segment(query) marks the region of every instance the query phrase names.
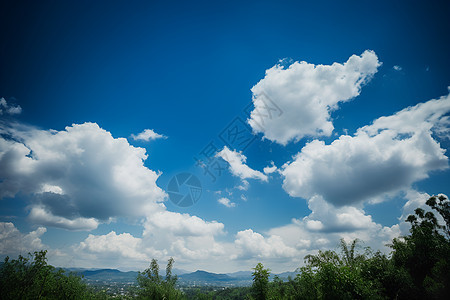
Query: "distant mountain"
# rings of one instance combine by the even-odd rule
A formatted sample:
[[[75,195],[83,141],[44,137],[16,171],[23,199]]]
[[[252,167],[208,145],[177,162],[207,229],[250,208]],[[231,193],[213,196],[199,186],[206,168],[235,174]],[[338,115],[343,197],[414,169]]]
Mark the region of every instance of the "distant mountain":
[[[252,271],[240,271],[232,273],[220,274],[200,270],[190,273],[181,269],[173,269],[173,274],[178,276],[178,283],[181,285],[195,285],[218,286],[249,286],[252,282]],[[130,284],[135,284],[138,272],[134,271],[125,272],[115,269],[92,269],[72,268],[68,268],[67,271],[71,271],[83,276],[88,282],[95,284],[109,284],[113,283]],[[270,275],[270,281],[276,275],[283,280],[287,280],[290,275],[293,279],[296,276],[297,272],[283,272],[283,273]],[[162,278],[165,278],[165,274],[160,274]]]
[[[122,272],[116,269],[99,269],[95,270],[86,270],[81,273],[85,276],[94,276],[100,274],[117,275],[123,273],[129,273],[127,272]],[[132,272],[135,273],[137,272]]]
[[[78,274],[84,276],[85,280],[89,282],[98,282],[109,283],[113,282],[120,283],[130,283],[128,284],[136,283],[136,279],[138,274],[136,271],[122,272],[116,269],[98,269],[96,270],[92,270],[74,271]]]
[[[199,270],[192,273],[180,275],[178,280],[193,282],[220,282],[233,281],[234,279],[235,278],[229,276],[226,274],[217,274]]]
[[[270,276],[270,280],[273,280],[273,278],[275,275],[279,277],[279,278],[283,280],[287,280],[290,276],[293,280],[295,278],[298,273],[299,272],[282,272],[284,273],[276,274],[271,274]]]
[[[228,276],[235,278],[252,278],[252,271],[239,271],[237,272],[231,273],[227,273]]]

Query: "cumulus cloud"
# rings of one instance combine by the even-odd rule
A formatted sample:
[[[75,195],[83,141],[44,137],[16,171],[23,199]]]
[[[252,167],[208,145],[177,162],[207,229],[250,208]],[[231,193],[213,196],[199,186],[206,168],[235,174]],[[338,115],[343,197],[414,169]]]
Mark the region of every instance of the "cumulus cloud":
[[[401,71],[402,69],[402,67],[397,65],[394,65],[393,68],[395,71]]]
[[[31,195],[30,219],[38,224],[76,230],[87,230],[96,228],[99,222],[104,222],[114,217],[142,217],[152,212],[163,210],[158,203],[165,200],[167,194],[155,184],[160,174],[143,166],[147,157],[145,149],[131,146],[125,138],[113,138],[111,134],[94,123],[70,125],[61,131],[49,130],[41,130],[16,124],[12,125],[0,124],[0,198],[13,197],[19,192]]]
[[[441,121],[450,110],[450,99],[448,95],[438,99],[419,104],[405,109],[391,116],[378,118],[370,125],[359,128],[354,136],[343,135],[328,145],[321,141],[315,140],[309,143],[294,157],[293,161],[284,165],[281,172],[284,177],[283,188],[292,196],[308,199],[318,195],[322,196],[326,201],[338,206],[361,202],[372,198],[395,193],[404,190],[408,190],[413,183],[428,177],[430,171],[448,169],[448,159],[445,155],[445,151],[433,137],[433,129],[442,125]]]
[[[206,221],[196,216],[166,211],[149,215],[144,223],[143,238],[145,245],[161,251],[166,255],[169,253],[177,259],[183,262],[198,261],[210,257],[210,258],[224,254],[223,245],[216,241],[216,237],[224,235],[224,224],[216,221]]]
[[[135,259],[142,260],[148,260],[149,258],[146,253],[142,251],[142,238],[137,238],[128,233],[117,234],[113,230],[111,232],[105,235],[94,235],[90,234],[84,241],[80,242],[79,246],[77,247],[77,251],[83,251],[87,250],[88,252],[102,254],[100,255],[105,255],[111,254],[125,258]]]
[[[254,132],[263,133],[263,137],[283,145],[293,140],[297,141],[306,136],[330,136],[334,128],[331,118],[330,113],[338,108],[339,103],[348,101],[360,94],[361,87],[371,79],[381,64],[373,51],[367,50],[359,56],[353,54],[344,64],[336,63],[329,65],[316,65],[305,62],[295,62],[287,68],[277,65],[266,71],[266,76],[252,88],[254,108],[251,112],[248,121]]]
[[[33,223],[47,226],[54,227],[62,228],[70,230],[77,230],[81,231],[85,230],[89,231],[97,228],[100,223],[94,218],[85,218],[79,217],[72,219],[59,216],[56,216],[49,212],[45,210],[45,208],[38,206],[33,206],[29,214],[29,218]]]
[[[22,111],[22,107],[21,109],[20,105],[12,105],[8,104],[6,100],[2,97],[1,99],[0,97],[0,115],[6,114],[13,115],[20,114]]]
[[[331,232],[350,232],[362,229],[367,229],[374,224],[370,215],[366,215],[362,209],[351,206],[347,206],[336,208],[329,204],[320,196],[315,196],[308,201],[308,206],[312,212],[309,216],[302,219],[308,229],[312,231]]]
[[[161,212],[155,213],[148,216],[145,224],[146,232],[151,233],[160,230],[164,230],[178,236],[202,236],[206,234],[214,236],[223,233],[224,225],[216,221],[208,222],[196,216],[192,216],[188,214],[184,214],[167,211],[163,211]]]
[[[376,250],[381,250],[387,253],[391,250],[386,246],[393,238],[408,233],[410,226],[404,220],[417,207],[423,207],[430,195],[410,190],[403,195],[406,201],[398,223],[391,226],[383,226],[377,223],[360,207],[349,206],[337,207],[326,202],[322,197],[318,196],[308,199],[308,206],[312,213],[302,218],[294,218],[290,223],[261,232],[249,229],[236,232],[233,242],[218,241],[217,237],[224,234],[223,224],[205,221],[187,214],[183,214],[167,212],[144,222],[145,228],[141,238],[127,234],[117,234],[113,231],[105,235],[91,235],[74,248],[78,256],[86,257],[95,264],[104,260],[103,264],[95,265],[100,267],[105,265],[126,268],[132,265],[141,268],[147,264],[149,259],[154,258],[165,260],[170,256],[174,256],[178,266],[185,268],[199,268],[204,267],[211,271],[228,269],[232,271],[252,268],[257,262],[263,261],[265,266],[271,268],[274,272],[292,270],[302,265],[304,256],[315,253],[319,250],[330,249],[339,251],[338,247],[341,237],[349,242],[356,238],[362,241],[362,247],[368,246]],[[121,261],[127,262],[121,265]]]
[[[27,254],[25,253],[41,250],[45,248],[40,237],[46,232],[46,228],[42,227],[37,228],[36,230],[26,234],[21,233],[14,225],[13,223],[7,222],[0,222],[0,255],[8,255]]]
[[[309,215],[299,219],[292,219],[291,223],[283,226],[273,228],[262,234],[250,229],[238,232],[235,241],[237,259],[264,258],[269,262],[274,262],[287,265],[295,262],[300,265],[304,256],[309,253],[313,253],[320,249],[332,249],[338,246],[339,240],[343,238],[348,241],[357,238],[366,242],[367,246],[387,251],[386,245],[393,237],[397,237],[400,233],[399,225],[394,225],[390,227],[382,226],[374,222],[371,216],[366,214],[363,209],[351,206],[337,207],[329,204],[320,197],[316,196],[308,200],[308,206],[311,211]]]
[[[101,235],[90,234],[85,240],[72,247],[72,251],[77,254],[77,264],[85,266],[91,261],[91,266],[99,267],[110,266],[123,269],[141,269],[147,265],[150,259],[167,260],[170,256],[176,259],[178,265],[200,267],[196,264],[207,263],[225,256],[227,244],[216,241],[217,237],[225,234],[223,224],[216,221],[206,221],[196,216],[162,210],[148,215],[142,223],[144,229],[141,236],[124,233],[119,234],[114,231]]]
[[[265,258],[292,257],[296,255],[297,251],[293,248],[285,245],[283,241],[280,237],[276,235],[272,235],[266,239],[261,234],[257,233],[250,229],[246,229],[248,230],[241,231],[237,233],[235,243],[239,250],[238,255],[245,257],[250,256],[252,257]]]
[[[288,224],[270,229],[264,232],[257,232],[252,229],[238,231],[231,242],[219,241],[217,237],[224,234],[222,223],[208,222],[186,214],[166,212],[144,222],[145,229],[141,237],[135,237],[128,234],[118,234],[114,232],[97,236],[91,235],[75,248],[78,254],[94,262],[109,259],[105,266],[119,264],[120,258],[132,259],[131,263],[142,267],[151,258],[165,260],[172,255],[182,268],[197,268],[205,267],[210,271],[227,269],[231,271],[248,269],[263,260],[265,265],[276,272],[294,269],[302,265],[304,256],[308,254],[313,254],[320,249],[338,249],[339,240],[343,238],[348,242],[356,238],[364,241],[364,245],[387,252],[390,250],[385,245],[402,233],[407,233],[408,228],[405,223],[405,232],[401,232],[399,224],[388,227],[376,223],[360,208],[348,206],[338,208],[326,202],[320,196],[307,200],[311,213],[303,218],[294,219]],[[407,199],[414,202],[414,193],[407,195]],[[408,203],[404,209],[406,214]],[[420,203],[424,202],[422,197]]]
[[[272,165],[270,166],[265,167],[263,170],[264,174],[268,175],[273,173],[277,171],[277,167],[275,166],[274,162],[271,162]]]
[[[232,202],[227,198],[223,198],[225,197],[218,199],[218,203],[219,203],[229,208],[235,207],[237,205],[233,202]]]
[[[150,253],[154,257],[165,259],[172,255],[178,262],[190,264],[196,262],[212,259],[225,255],[224,244],[216,241],[216,238],[225,234],[224,229],[224,224],[214,221],[206,221],[196,216],[166,211],[150,214],[143,223],[144,229],[141,240],[142,240],[141,249],[151,249]]]
[[[216,154],[216,157],[220,157],[228,163],[230,172],[235,176],[241,178],[241,180],[252,179],[258,179],[262,181],[268,181],[268,177],[264,174],[259,171],[253,169],[246,165],[246,156],[239,152],[230,150],[228,147],[224,146],[222,150]]]
[[[134,140],[149,141],[159,139],[164,139],[168,138],[164,135],[159,134],[154,131],[155,130],[149,129],[145,129],[145,130],[137,135],[132,134],[131,136]]]
[[[201,217],[167,211],[163,203],[167,194],[155,184],[160,174],[144,166],[144,162],[147,157],[145,149],[132,147],[125,138],[113,138],[111,134],[94,123],[88,123],[70,126],[61,131],[51,130],[40,130],[18,124],[8,124],[2,123],[0,127],[0,185],[1,197],[13,197],[20,192],[28,195],[30,201],[28,218],[32,223],[72,230],[93,230],[100,224],[122,217],[140,220],[144,229],[141,236],[134,236],[128,233],[117,233],[113,231],[102,235],[90,235],[82,242],[64,251],[67,255],[57,256],[61,263],[70,264],[76,261],[78,266],[94,266],[98,267],[111,266],[127,268],[130,261],[134,267],[145,266],[151,258],[165,259],[169,256],[173,256],[181,262],[199,261],[207,257],[214,258],[225,254],[224,244],[216,241],[217,237],[224,234],[224,225],[216,221],[205,221]],[[15,238],[8,239],[11,251],[21,246],[16,229]],[[28,240],[42,232],[43,228],[26,236]],[[35,242],[36,247],[41,248],[42,244]]]

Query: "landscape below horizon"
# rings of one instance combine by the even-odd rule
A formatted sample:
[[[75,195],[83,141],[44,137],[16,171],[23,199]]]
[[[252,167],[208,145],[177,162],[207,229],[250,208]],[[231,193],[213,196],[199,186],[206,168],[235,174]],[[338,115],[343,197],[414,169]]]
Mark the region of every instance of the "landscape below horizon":
[[[173,270],[173,274],[178,276],[177,284],[181,286],[213,286],[222,287],[245,286],[251,286],[253,280],[252,271],[241,271],[224,274],[219,274],[198,270],[194,272],[190,272],[174,268]],[[76,273],[86,279],[88,283],[95,284],[109,284],[113,283],[124,284],[137,284],[136,278],[139,272],[135,271],[131,271],[123,272],[116,269],[88,269],[68,268],[67,271]],[[287,280],[289,277],[294,278],[298,272],[285,272],[278,274],[270,274],[271,281],[275,275],[283,280]],[[160,273],[161,277],[164,277],[165,273]]]

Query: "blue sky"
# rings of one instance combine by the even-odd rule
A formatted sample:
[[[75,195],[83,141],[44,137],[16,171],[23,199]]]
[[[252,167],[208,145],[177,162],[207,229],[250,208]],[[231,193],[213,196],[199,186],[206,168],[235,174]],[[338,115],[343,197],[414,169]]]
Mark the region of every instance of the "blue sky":
[[[301,265],[306,254],[336,247],[339,238],[360,238],[367,246],[388,251],[383,245],[393,237],[407,233],[404,217],[433,194],[450,194],[448,160],[449,139],[450,27],[447,17],[450,10],[448,2],[390,1],[315,1],[175,2],[132,1],[81,1],[73,2],[49,1],[3,1],[0,7],[0,119],[0,218],[1,256],[15,255],[43,247],[50,250],[50,262],[63,266],[92,267],[114,267],[124,270],[145,268],[152,257],[164,260],[173,255],[179,268],[226,272],[252,268],[259,260],[275,271],[292,270]],[[181,208],[170,201],[167,186],[172,177],[185,171],[196,176],[202,184],[202,196],[195,205]],[[200,159],[215,172],[211,176],[194,159]],[[241,144],[232,138],[233,129],[242,133]],[[138,139],[144,130],[161,135],[152,139],[150,134]]]

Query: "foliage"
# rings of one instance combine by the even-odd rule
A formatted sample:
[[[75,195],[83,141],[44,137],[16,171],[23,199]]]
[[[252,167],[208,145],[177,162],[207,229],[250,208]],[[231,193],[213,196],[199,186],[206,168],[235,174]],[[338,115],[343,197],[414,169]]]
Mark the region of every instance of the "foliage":
[[[252,274],[253,278],[252,293],[252,299],[259,300],[263,300],[267,299],[268,295],[268,287],[270,271],[269,269],[264,269],[264,266],[260,263],[258,263],[255,268],[253,268],[254,272]]]
[[[144,299],[153,299],[157,300],[161,299],[171,300],[184,299],[185,297],[183,293],[175,288],[176,283],[178,279],[176,275],[172,275],[172,268],[174,263],[174,259],[170,258],[167,265],[166,270],[166,276],[164,280],[162,280],[159,274],[159,266],[156,259],[152,259],[149,268],[148,268],[142,272],[139,272],[137,279],[139,286],[137,293],[138,297]]]
[[[406,273],[405,278],[406,287],[399,290],[399,299],[410,299],[439,299],[444,298],[450,291],[450,246],[449,223],[450,208],[449,201],[445,196],[441,195],[432,197],[425,203],[440,214],[446,225],[439,224],[438,219],[433,212],[425,210],[421,208],[417,208],[414,215],[409,215],[405,221],[411,223],[410,235],[398,239],[394,239],[391,246],[393,250],[392,260],[395,267]]]
[[[359,240],[355,240],[348,246],[342,239],[340,245],[341,251],[341,255],[333,251],[319,251],[317,255],[309,255],[305,257],[306,266],[300,269],[301,273],[295,278],[301,287],[299,290],[300,297],[306,299],[379,299],[377,286],[367,278],[363,276],[363,266],[367,259],[366,254],[360,254],[356,252],[356,247]]]
[[[83,282],[81,278],[71,273],[67,275],[63,269],[56,269],[52,266],[47,264],[46,251],[40,251],[33,254],[29,253],[27,258],[20,255],[17,259],[10,260],[7,256],[0,270],[0,299],[39,299],[43,298],[48,299],[86,299],[101,298],[101,294],[96,294]]]

